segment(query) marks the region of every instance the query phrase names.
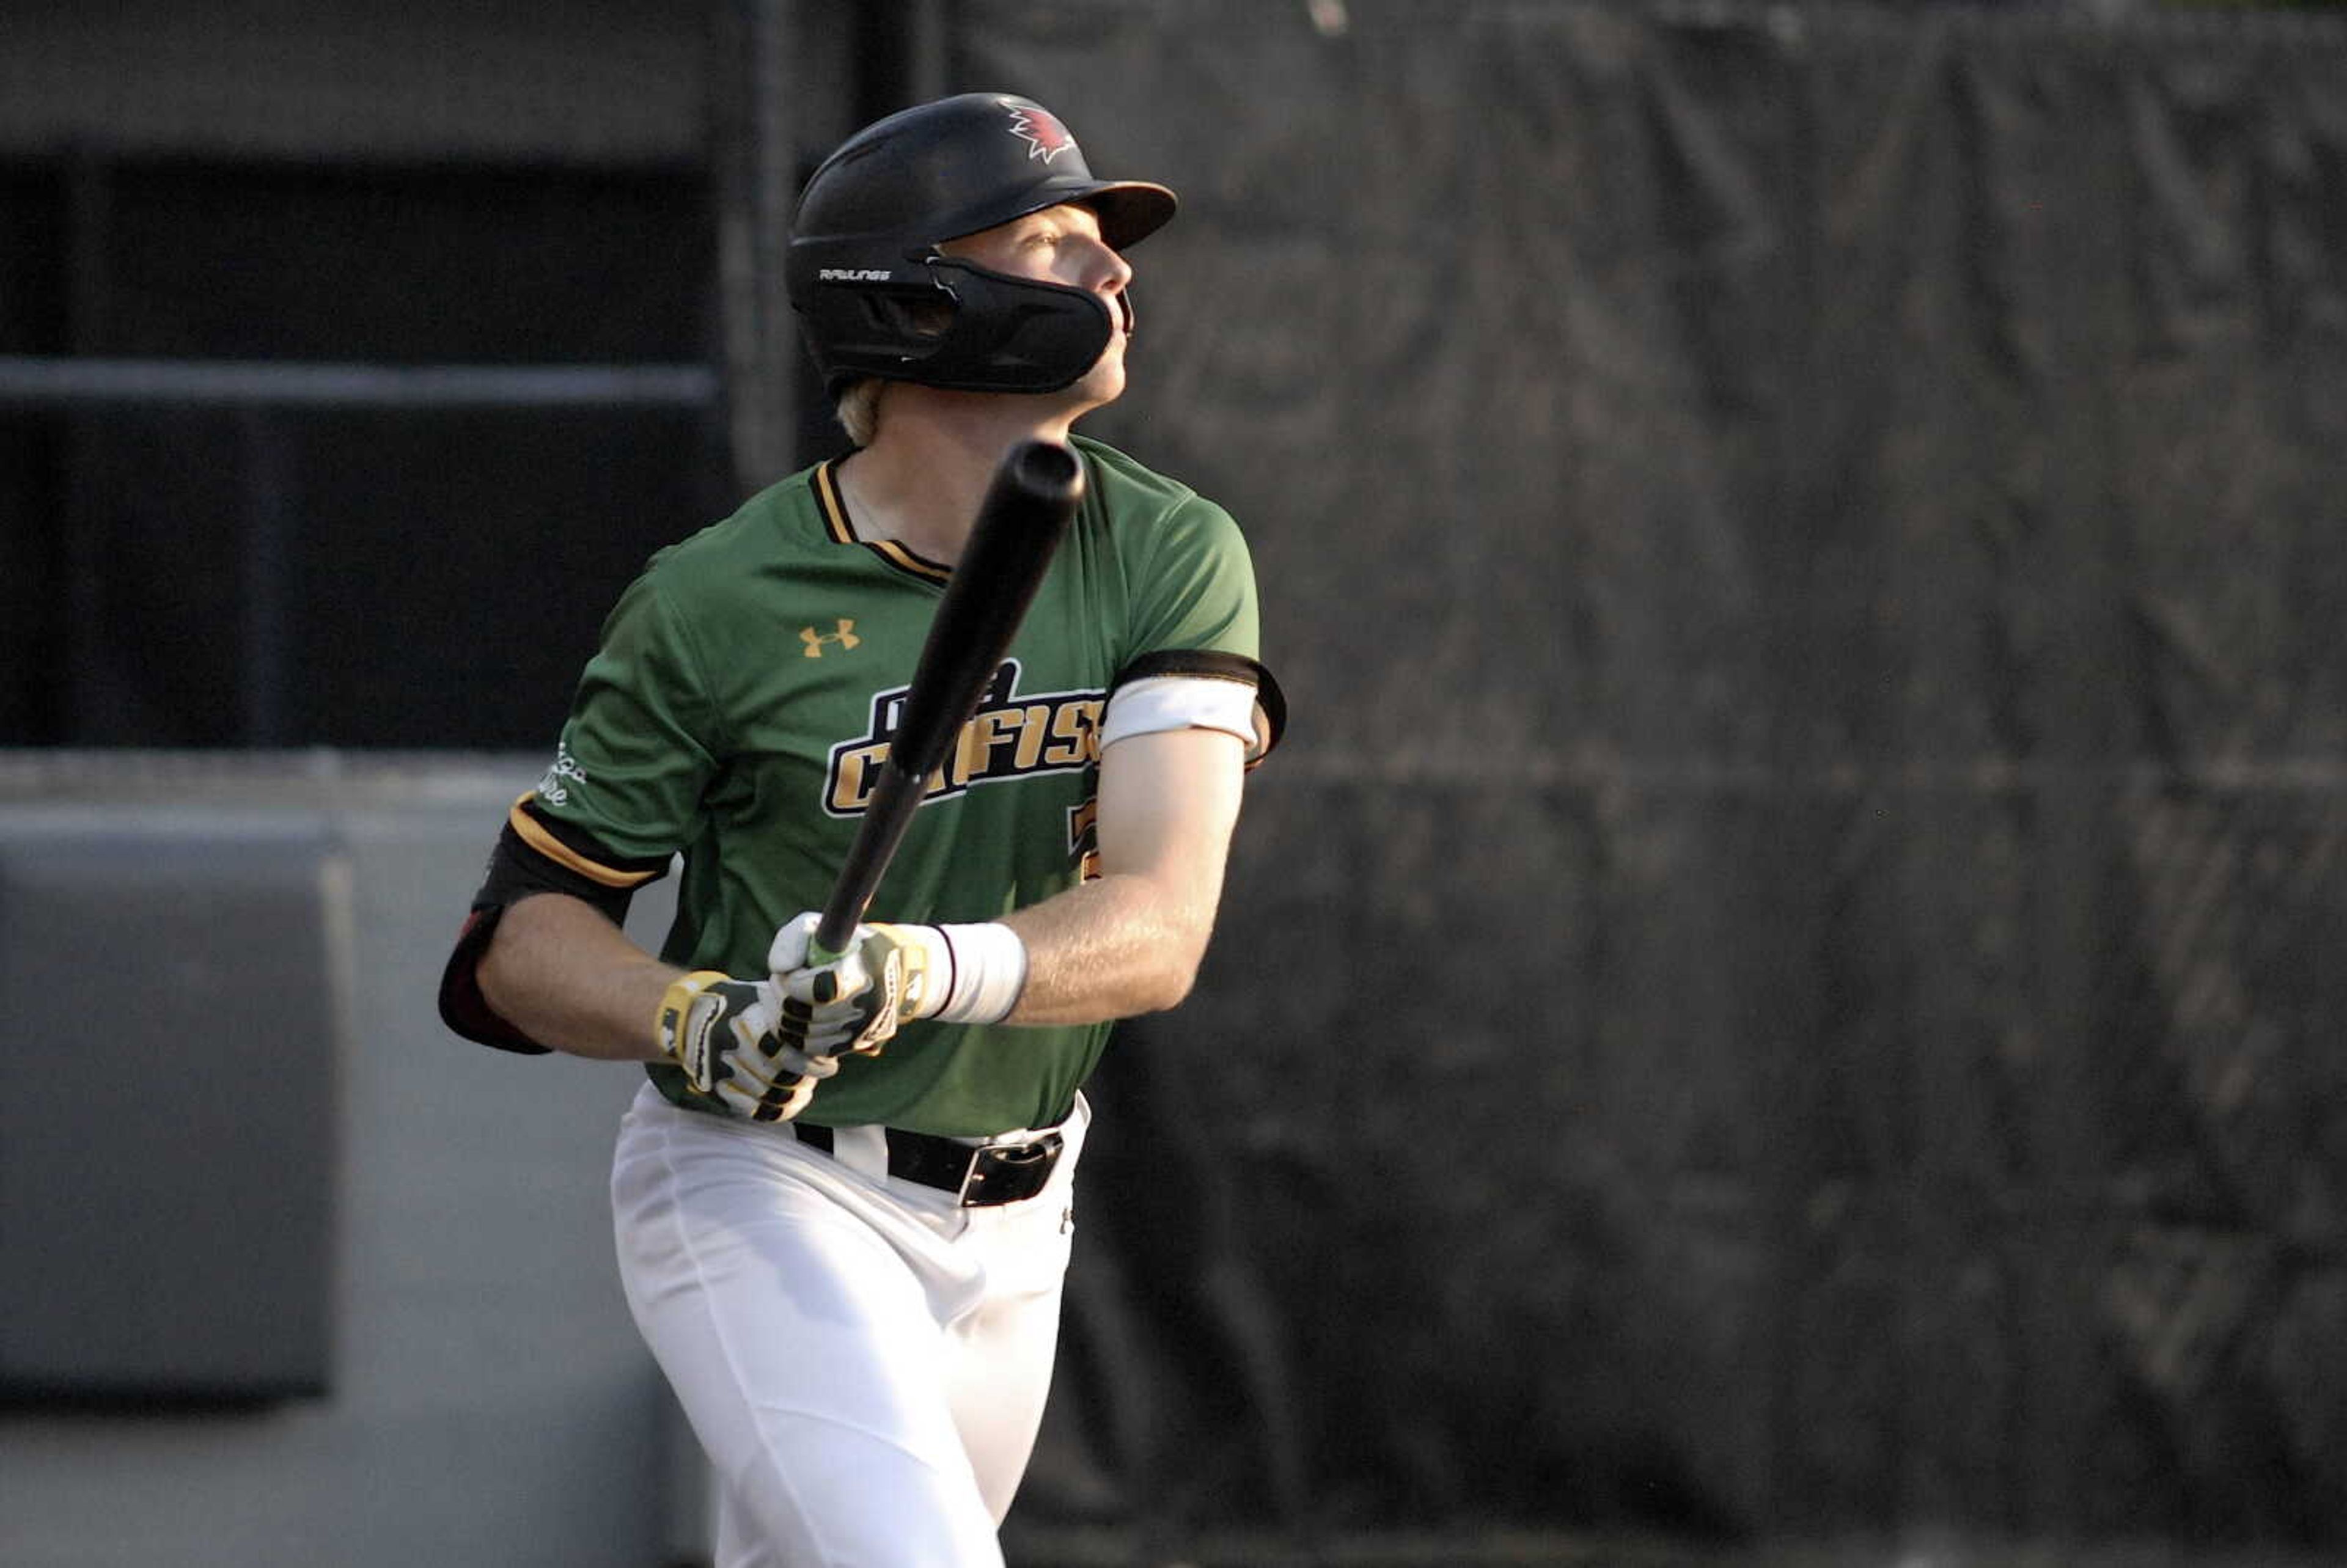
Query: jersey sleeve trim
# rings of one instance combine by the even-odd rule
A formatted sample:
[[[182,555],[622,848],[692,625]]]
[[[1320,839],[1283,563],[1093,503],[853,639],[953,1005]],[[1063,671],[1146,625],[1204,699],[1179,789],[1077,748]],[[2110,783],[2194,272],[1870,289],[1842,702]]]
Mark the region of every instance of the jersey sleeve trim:
[[[519,796],[508,814],[508,825],[525,845],[562,868],[609,889],[633,889],[661,877],[669,864],[665,856],[655,861],[627,861],[606,856],[585,835],[545,816],[539,809],[535,790]]]
[[[1144,709],[1138,703],[1126,703],[1132,716],[1122,734],[1200,723],[1204,727],[1227,730],[1247,743],[1246,766],[1251,769],[1266,760],[1283,736],[1287,720],[1284,694],[1267,668],[1253,658],[1214,650],[1160,650],[1141,655],[1120,671],[1112,684],[1108,712],[1114,713],[1120,697],[1143,683],[1172,679],[1232,683],[1252,692],[1251,712],[1243,730],[1233,724],[1185,717],[1179,723],[1138,723]],[[1221,705],[1200,692],[1195,712],[1211,716],[1218,712]],[[1178,702],[1158,716],[1182,711]],[[1104,730],[1103,744],[1118,736]],[[1166,688],[1152,688],[1163,697]]]

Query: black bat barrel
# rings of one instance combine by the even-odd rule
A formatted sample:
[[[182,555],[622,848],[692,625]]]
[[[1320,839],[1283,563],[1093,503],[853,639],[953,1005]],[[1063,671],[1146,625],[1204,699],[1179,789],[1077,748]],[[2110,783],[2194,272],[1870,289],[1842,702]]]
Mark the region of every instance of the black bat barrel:
[[[1030,439],[1014,446],[998,466],[933,620],[857,834],[813,938],[811,962],[843,952],[927,792],[928,781],[943,762],[1008,651],[1084,493],[1082,465],[1070,447]]]

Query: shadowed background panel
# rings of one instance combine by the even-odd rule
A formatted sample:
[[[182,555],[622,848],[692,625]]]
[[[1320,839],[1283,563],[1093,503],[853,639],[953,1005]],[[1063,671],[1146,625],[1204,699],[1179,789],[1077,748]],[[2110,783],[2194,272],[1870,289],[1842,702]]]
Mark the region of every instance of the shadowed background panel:
[[[1087,1275],[1053,1432],[1124,1434],[1076,1485],[1040,1472],[1025,1514],[1398,1529],[1430,1519],[1660,1528],[1717,1539],[1937,1524],[1978,1534],[2339,1543],[2347,1362],[2321,1327],[2347,1290],[2347,1066],[2337,1049],[2347,809],[2347,558],[2336,546],[2347,430],[2347,38],[2333,22],[2091,26],[2048,13],[1355,5],[1348,25],[1212,0],[1184,6],[962,6],[966,75],[1053,103],[1099,169],[1170,182],[1184,215],[1134,256],[1143,306],[1133,395],[1095,426],[1232,507],[1254,542],[1292,738],[1254,782],[1219,935],[1197,998],[1126,1031],[1105,1066],[1088,1220],[1116,1266]],[[1185,1151],[1179,1178],[1123,1142],[1126,1117]]]
[[[11,1046],[0,1061],[0,1396],[162,1405],[179,1401],[241,1402],[323,1394],[329,1387],[331,1258],[341,1031],[331,941],[347,927],[346,882],[316,823],[257,815],[226,833],[174,831],[166,819],[96,821],[17,819],[0,833],[0,1003],[8,1017]]]

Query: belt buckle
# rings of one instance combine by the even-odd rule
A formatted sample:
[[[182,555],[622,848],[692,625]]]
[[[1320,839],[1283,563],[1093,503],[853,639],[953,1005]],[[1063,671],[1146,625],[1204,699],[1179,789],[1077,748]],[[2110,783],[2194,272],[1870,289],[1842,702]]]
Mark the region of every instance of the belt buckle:
[[[1059,1132],[1051,1132],[1028,1143],[1010,1145],[981,1145],[974,1151],[957,1194],[957,1206],[978,1206],[1018,1201],[1040,1191],[1065,1141]],[[1006,1173],[1026,1174],[1035,1173],[1039,1176],[1031,1188],[1007,1197],[990,1198],[985,1190],[989,1183]]]

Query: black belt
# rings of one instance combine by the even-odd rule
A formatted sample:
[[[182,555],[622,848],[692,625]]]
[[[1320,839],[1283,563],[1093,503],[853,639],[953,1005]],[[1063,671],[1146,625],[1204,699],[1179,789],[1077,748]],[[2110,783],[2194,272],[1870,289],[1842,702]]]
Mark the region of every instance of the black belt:
[[[887,1151],[887,1174],[956,1194],[959,1206],[990,1206],[1022,1201],[1042,1191],[1063,1149],[1062,1134],[1051,1131],[1027,1143],[975,1145],[954,1139],[890,1128],[883,1129]],[[805,1122],[785,1122],[800,1142],[828,1154],[835,1151],[833,1129]]]

